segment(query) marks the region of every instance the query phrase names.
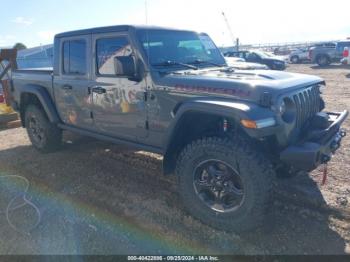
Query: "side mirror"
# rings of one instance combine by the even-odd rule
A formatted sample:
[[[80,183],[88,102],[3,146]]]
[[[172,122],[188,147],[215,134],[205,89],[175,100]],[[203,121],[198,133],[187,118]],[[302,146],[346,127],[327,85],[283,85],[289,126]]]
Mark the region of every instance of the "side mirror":
[[[123,76],[131,78],[134,78],[136,73],[135,66],[135,61],[133,56],[116,56],[114,59],[115,74],[118,76]]]

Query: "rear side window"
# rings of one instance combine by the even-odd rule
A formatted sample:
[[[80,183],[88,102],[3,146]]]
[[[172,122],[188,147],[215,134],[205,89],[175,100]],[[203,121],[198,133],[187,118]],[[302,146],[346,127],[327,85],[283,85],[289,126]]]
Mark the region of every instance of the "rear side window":
[[[85,75],[87,70],[86,59],[86,41],[82,39],[77,39],[79,40],[75,40],[65,41],[63,44],[63,73],[66,74],[81,75]]]
[[[97,40],[96,45],[96,49],[97,73],[100,75],[115,76],[114,58],[122,56],[130,56],[132,53],[132,49],[128,38],[124,36],[108,38],[102,38]]]
[[[340,42],[337,44],[337,48],[341,51],[343,51],[345,47],[350,47],[350,42]]]

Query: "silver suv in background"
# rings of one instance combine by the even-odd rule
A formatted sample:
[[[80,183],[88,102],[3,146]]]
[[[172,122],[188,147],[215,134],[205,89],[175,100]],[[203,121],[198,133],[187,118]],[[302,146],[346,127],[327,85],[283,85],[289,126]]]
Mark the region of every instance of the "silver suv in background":
[[[300,63],[302,62],[309,61],[309,52],[308,48],[299,48],[292,51],[289,56],[289,61],[294,64]]]

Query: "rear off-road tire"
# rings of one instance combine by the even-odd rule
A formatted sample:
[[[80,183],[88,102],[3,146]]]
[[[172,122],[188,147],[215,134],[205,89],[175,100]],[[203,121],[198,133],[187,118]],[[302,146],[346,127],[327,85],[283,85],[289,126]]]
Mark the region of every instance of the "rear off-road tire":
[[[25,125],[30,140],[33,146],[38,150],[44,153],[49,153],[58,150],[61,145],[62,141],[62,130],[60,129],[54,124],[49,121],[45,113],[41,108],[35,105],[29,105],[25,111]]]
[[[316,60],[317,64],[322,67],[324,66],[328,66],[331,62],[328,56],[324,55],[319,55]]]
[[[271,200],[272,183],[275,176],[274,172],[270,163],[257,148],[241,138],[236,138],[232,140],[219,138],[204,138],[188,145],[184,148],[179,157],[177,163],[176,171],[179,178],[179,186],[180,194],[185,206],[190,214],[200,220],[204,223],[221,230],[232,231],[239,233],[250,230],[262,224]],[[233,178],[228,182],[232,188],[226,189],[218,193],[217,183],[227,184],[224,179],[220,179],[207,191],[208,184],[212,185],[212,179],[215,175],[230,174],[226,176]],[[225,192],[235,192],[232,196],[232,202],[227,201],[228,197],[217,200],[217,196],[225,196]],[[198,168],[204,166],[209,166],[208,170],[204,169],[199,170],[199,180],[198,177]],[[210,164],[216,165],[217,162],[217,168],[210,167]],[[228,204],[235,203],[235,207]],[[222,170],[213,171],[213,170],[222,168]],[[219,205],[215,202],[224,203]],[[204,174],[204,180],[201,179]],[[213,193],[211,189],[215,188]],[[235,185],[236,181],[240,182]]]

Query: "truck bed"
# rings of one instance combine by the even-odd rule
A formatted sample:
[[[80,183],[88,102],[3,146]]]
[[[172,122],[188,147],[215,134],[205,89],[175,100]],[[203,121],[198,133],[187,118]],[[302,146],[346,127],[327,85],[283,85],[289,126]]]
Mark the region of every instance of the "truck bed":
[[[12,78],[13,82],[12,83],[15,89],[15,94],[15,100],[19,101],[19,96],[18,98],[19,93],[16,92],[17,91],[21,90],[24,86],[32,84],[32,85],[41,86],[45,88],[47,90],[51,97],[53,97],[53,69],[51,68],[34,68],[32,69],[21,69],[13,70],[12,74]]]

